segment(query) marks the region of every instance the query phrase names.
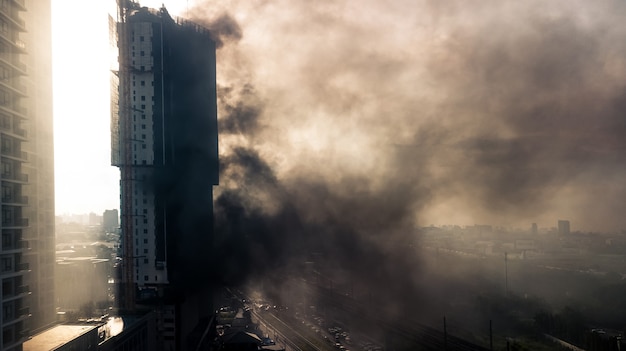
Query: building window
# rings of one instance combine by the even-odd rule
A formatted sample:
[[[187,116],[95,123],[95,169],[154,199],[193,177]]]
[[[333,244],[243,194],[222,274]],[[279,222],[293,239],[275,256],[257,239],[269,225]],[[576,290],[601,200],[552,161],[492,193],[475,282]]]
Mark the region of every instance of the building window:
[[[147,228],[146,230],[145,228],[143,231],[144,234],[147,234],[148,232]]]
[[[144,277],[144,281],[148,281],[148,275],[145,275]]]
[[[147,254],[148,253],[148,249],[144,249],[144,254]]]
[[[144,264],[148,264],[149,263],[149,259],[145,258],[144,260]]]
[[[146,99],[146,97],[145,96],[141,96],[141,101],[145,101]]]
[[[10,257],[3,257],[1,260],[1,264],[2,272],[5,272],[12,271],[13,267],[12,266],[12,258]]]
[[[145,40],[144,36],[140,36],[140,41],[143,42]]]
[[[13,304],[11,303],[7,303],[3,304],[3,318],[5,321],[10,320],[13,318]]]
[[[0,124],[2,128],[9,129],[11,128],[11,122],[10,117],[6,116],[7,115],[2,115],[0,120]]]
[[[13,237],[12,233],[8,232],[3,232],[2,235],[2,244],[4,248],[7,248],[12,247],[13,241]]]
[[[144,244],[147,244],[148,243],[148,239],[143,239]]]
[[[143,79],[141,82],[141,86],[145,86],[145,82]]]
[[[142,144],[142,149],[146,149],[146,145],[144,144]]]
[[[2,175],[5,176],[11,176],[13,172],[12,171],[13,167],[12,163],[6,162],[2,162]]]
[[[3,339],[3,343],[6,344],[13,342],[14,338],[14,329],[10,327],[3,329],[2,333]]]
[[[146,224],[148,223],[148,219],[145,219],[143,220],[145,225]]]
[[[146,125],[144,124],[142,124],[142,129],[146,129]]]

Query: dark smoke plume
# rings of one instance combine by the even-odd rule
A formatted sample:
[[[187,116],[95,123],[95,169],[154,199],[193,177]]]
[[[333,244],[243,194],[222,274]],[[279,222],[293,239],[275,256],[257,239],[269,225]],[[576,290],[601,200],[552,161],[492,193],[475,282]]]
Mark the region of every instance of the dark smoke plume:
[[[494,1],[344,1],[322,2],[276,0],[250,3],[246,1],[199,1],[195,10],[199,21],[216,30],[224,44],[218,51],[219,108],[222,173],[215,206],[225,273],[221,279],[242,282],[248,277],[306,260],[324,261],[357,277],[375,277],[391,296],[413,296],[418,292],[420,265],[412,250],[414,227],[431,224],[462,224],[527,225],[533,222],[552,227],[558,218],[569,218],[575,229],[616,231],[626,228],[626,62],[626,23],[622,20],[626,5],[615,1]]]
[[[216,43],[216,48],[221,48],[225,43],[236,42],[242,38],[243,33],[236,20],[229,15],[225,13],[217,18],[208,22],[199,17],[195,19],[198,23],[203,24],[206,28],[210,30],[213,39]]]

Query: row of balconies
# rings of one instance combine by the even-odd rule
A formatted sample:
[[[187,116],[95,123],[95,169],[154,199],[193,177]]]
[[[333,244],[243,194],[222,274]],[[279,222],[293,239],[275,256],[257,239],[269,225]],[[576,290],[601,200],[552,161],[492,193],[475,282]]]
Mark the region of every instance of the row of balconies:
[[[10,104],[4,103],[6,104],[0,104],[0,111],[6,112],[10,114],[16,115],[21,118],[25,119],[27,114],[27,110],[25,107],[15,104]]]
[[[25,0],[12,0],[12,3],[17,6],[16,7],[17,10],[25,11],[26,9],[25,4]],[[2,1],[1,5],[0,6],[3,9],[10,9],[11,4],[10,6],[11,1]]]
[[[19,52],[22,53],[26,53],[25,48],[26,50],[26,46],[25,43],[21,40],[17,38],[15,38],[15,34],[0,31],[0,39],[2,40],[11,46]]]
[[[2,292],[2,300],[3,302],[14,299],[24,297],[31,294],[31,291],[29,285],[21,285],[14,284],[16,278],[9,278],[4,280],[3,279]]]
[[[8,90],[13,93],[18,95],[25,96],[27,95],[27,89],[25,85],[20,83],[18,79],[16,78],[9,78],[5,79],[1,79],[0,82],[0,87],[2,87],[6,90]]]
[[[8,125],[4,125],[0,124],[0,131],[4,134],[6,134],[12,137],[22,141],[26,141],[27,139],[27,131],[23,129],[15,127],[12,127],[9,123]]]
[[[17,227],[28,227],[30,221],[26,218],[22,218],[4,219],[3,217],[2,222],[2,227],[6,228]]]
[[[9,251],[22,250],[26,250],[30,249],[30,245],[29,241],[25,240],[18,240],[14,242],[12,242],[9,244],[3,244],[2,247],[2,251],[3,253]]]
[[[13,159],[16,159],[21,161],[26,162],[28,158],[28,154],[26,152],[9,148],[4,148],[6,149],[0,149],[0,154],[3,156],[9,157]]]
[[[24,319],[30,316],[30,307],[23,307],[15,310],[7,309],[3,311],[3,323],[4,325],[16,322]],[[14,303],[16,301],[10,301],[5,303],[5,305]]]
[[[5,63],[3,64],[7,65],[12,68],[19,73],[23,75],[27,75],[27,67],[24,63],[20,62],[16,54],[0,53],[0,62]]]
[[[28,175],[24,174],[12,173],[5,173],[7,172],[0,174],[1,179],[3,180],[7,180],[20,182],[24,182],[24,183],[28,182]]]
[[[0,15],[5,19],[10,22],[15,26],[21,31],[26,31],[25,25],[25,21],[19,18],[19,6],[12,6],[7,2],[3,1],[0,7]],[[14,4],[21,5],[22,9],[24,9],[24,3],[20,4],[21,1],[23,2],[24,0],[14,0]]]
[[[9,274],[13,273],[26,272],[30,271],[30,266],[28,262],[19,262],[22,260],[15,255],[4,255],[2,258],[2,265],[0,268],[1,274]],[[14,262],[15,259],[18,262]]]
[[[27,324],[26,319],[31,316],[28,314],[19,319],[12,322],[8,325],[5,324],[2,330],[2,350],[22,350],[22,345],[30,336],[31,331],[25,326],[26,322]]]
[[[25,205],[28,205],[28,197],[26,196],[16,196],[11,194],[7,194],[7,195],[2,196],[1,201],[4,204]]]

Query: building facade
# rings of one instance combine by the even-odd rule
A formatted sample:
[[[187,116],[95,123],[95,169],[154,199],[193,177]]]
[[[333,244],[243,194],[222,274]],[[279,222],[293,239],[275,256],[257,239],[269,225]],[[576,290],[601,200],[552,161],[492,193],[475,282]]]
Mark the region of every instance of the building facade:
[[[54,173],[52,114],[52,86],[50,21],[51,13],[50,0],[0,0],[0,151],[2,171],[0,177],[2,188],[1,204],[2,220],[2,240],[0,248],[0,268],[2,311],[0,315],[0,345],[3,350],[21,350],[23,341],[34,331],[44,328],[55,321],[54,297]]]
[[[108,232],[116,231],[119,226],[119,214],[117,209],[113,209],[111,210],[105,210],[103,214],[103,218],[102,225],[104,230]]]
[[[558,230],[558,235],[563,236],[569,235],[570,233],[570,221],[568,220],[558,220],[557,226]]]
[[[123,308],[131,311],[143,305],[160,305],[157,320],[159,343],[166,349],[187,349],[191,335],[211,314],[210,264],[213,230],[213,186],[218,184],[217,115],[215,61],[215,43],[207,30],[191,22],[171,17],[165,8],[155,11],[130,2],[121,7],[117,25],[119,57],[119,70],[113,82],[117,87],[116,108],[112,109],[112,163],[121,169],[121,231],[123,254],[121,278],[122,282],[119,298]]]

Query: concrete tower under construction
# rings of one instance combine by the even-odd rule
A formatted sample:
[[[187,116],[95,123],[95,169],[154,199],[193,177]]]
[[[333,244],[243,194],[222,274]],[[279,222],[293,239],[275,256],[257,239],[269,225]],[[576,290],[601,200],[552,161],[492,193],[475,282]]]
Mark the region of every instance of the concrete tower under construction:
[[[218,184],[218,163],[215,43],[208,30],[191,22],[170,16],[165,8],[157,10],[142,7],[131,1],[119,1],[116,42],[119,50],[119,67],[113,78],[112,125],[112,164],[120,168],[122,248],[119,299],[121,309],[130,312],[140,311],[144,307],[157,311],[157,325],[160,347],[179,350],[188,349],[207,326],[212,312],[211,266],[213,227],[213,186]]]

